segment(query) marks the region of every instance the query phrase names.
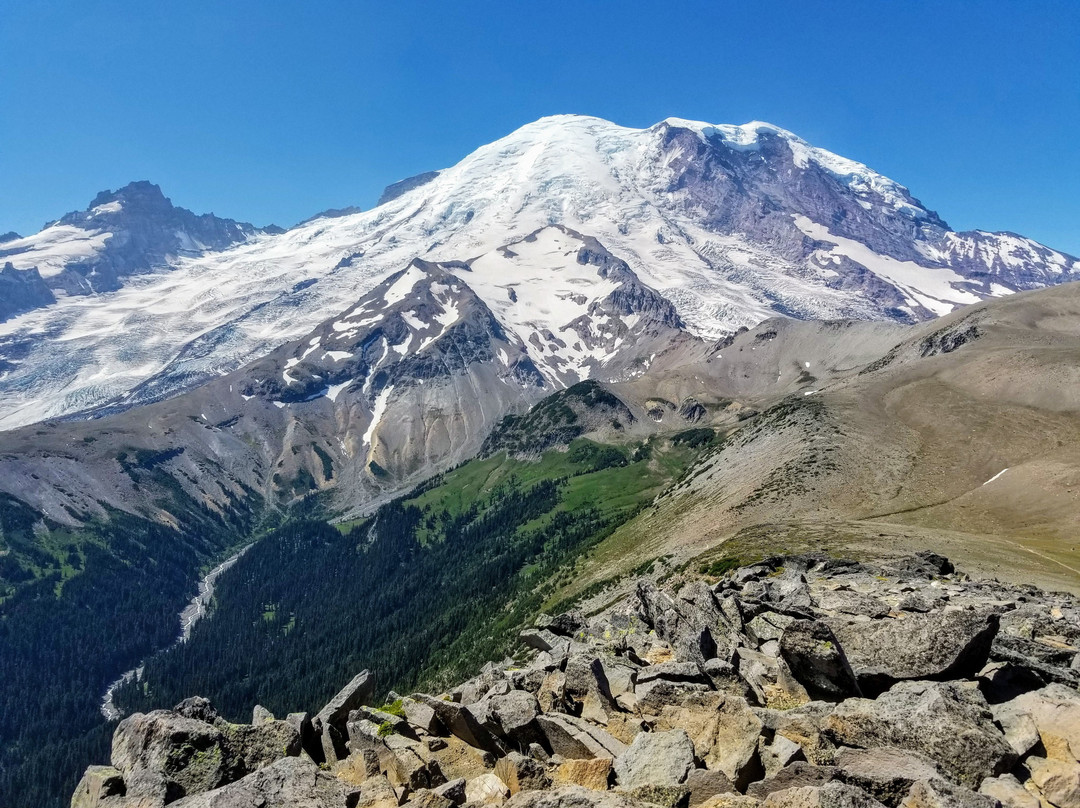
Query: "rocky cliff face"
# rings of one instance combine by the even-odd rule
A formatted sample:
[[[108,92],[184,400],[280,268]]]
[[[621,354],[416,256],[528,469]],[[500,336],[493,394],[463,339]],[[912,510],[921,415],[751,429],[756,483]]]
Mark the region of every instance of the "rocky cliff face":
[[[588,618],[578,611],[542,619],[523,633],[520,660],[487,665],[478,676],[439,696],[390,694],[375,708],[373,675],[363,671],[317,714],[295,713],[282,722],[256,706],[252,725],[229,725],[202,699],[188,699],[173,709],[129,716],[115,730],[111,766],[90,767],[73,798],[73,808],[288,806],[375,808],[507,805],[513,808],[666,808],[750,806],[1050,806],[1072,808],[1080,797],[1080,604],[1068,596],[966,578],[941,557],[929,553],[868,564],[817,556],[778,557],[735,570],[722,558],[695,575],[633,581],[628,594]]]

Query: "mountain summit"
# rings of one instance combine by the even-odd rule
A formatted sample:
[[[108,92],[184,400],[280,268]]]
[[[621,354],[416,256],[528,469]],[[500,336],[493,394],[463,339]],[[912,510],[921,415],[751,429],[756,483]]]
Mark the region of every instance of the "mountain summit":
[[[331,312],[346,310],[381,281],[419,258],[433,263],[466,262],[503,249],[554,224],[594,240],[630,269],[640,283],[669,303],[690,334],[715,340],[774,316],[916,322],[948,313],[960,305],[1080,278],[1080,261],[1024,238],[1006,233],[956,232],[901,185],[858,163],[812,146],[791,133],[769,124],[715,125],[672,118],[645,129],[629,129],[597,118],[564,115],[540,119],[471,154],[455,166],[395,184],[373,210],[330,218],[322,217],[277,234],[172,208],[182,226],[133,200],[153,200],[155,187],[142,183],[99,197],[87,211],[70,215],[36,235],[3,244],[0,255],[17,273],[37,269],[47,285],[72,295],[93,293],[93,304],[66,296],[53,302],[33,277],[21,285],[34,310],[0,326],[0,426],[8,427],[112,404],[125,406],[170,395],[226,372],[312,330]],[[554,268],[542,253],[506,265],[516,283],[544,285]],[[565,323],[542,324],[555,334]]]

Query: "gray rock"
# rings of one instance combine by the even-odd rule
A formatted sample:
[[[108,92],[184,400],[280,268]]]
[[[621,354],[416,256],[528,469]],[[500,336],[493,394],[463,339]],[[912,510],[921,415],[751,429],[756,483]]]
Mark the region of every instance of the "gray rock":
[[[787,626],[797,618],[774,611],[765,611],[757,615],[746,624],[745,629],[747,635],[759,645],[770,640],[779,640]]]
[[[553,790],[521,792],[513,796],[507,804],[507,808],[643,808],[642,803],[618,792],[598,791],[575,785],[567,785]]]
[[[758,751],[766,777],[771,777],[790,764],[799,761],[806,761],[805,754],[800,744],[780,734],[774,734],[770,742],[766,742],[765,736],[759,738]]]
[[[530,628],[519,632],[519,638],[526,646],[542,652],[556,652],[567,653],[569,648],[569,640],[564,637],[560,637],[550,630],[537,628]]]
[[[996,800],[988,796],[938,778],[930,781],[918,781],[913,784],[907,796],[899,805],[903,808],[999,808]]]
[[[656,631],[657,635],[671,645],[679,661],[692,662],[700,666],[707,660],[716,657],[729,660],[735,645],[735,631],[720,609],[712,590],[701,581],[687,584],[675,598],[658,589],[650,580],[639,581],[636,592],[642,619]]]
[[[883,617],[889,613],[889,607],[876,597],[849,589],[826,590],[813,597],[816,607],[824,611],[855,616],[875,618]]]
[[[488,712],[493,721],[492,731],[506,739],[513,745],[525,747],[541,738],[536,722],[539,711],[538,700],[530,694],[522,691],[511,691],[503,695],[493,696],[487,700],[490,706]]]
[[[420,789],[409,795],[408,803],[403,804],[411,808],[450,808],[455,804],[453,801],[431,789]]]
[[[955,611],[936,614],[914,614],[902,619],[884,619],[865,622],[843,623],[829,621],[864,692],[871,696],[902,680],[971,678],[986,664],[992,642],[998,630],[998,616],[989,612]]]
[[[813,605],[806,579],[805,574],[797,568],[786,569],[779,575],[766,579],[764,599],[775,607],[778,611],[787,613],[793,616],[811,617]]]
[[[412,698],[404,698],[402,702],[402,708],[407,720],[410,724],[426,733],[433,735],[442,734],[445,730],[439,721],[433,708]]]
[[[573,611],[553,616],[541,615],[535,622],[537,629],[546,629],[555,634],[574,639],[585,627],[586,623],[581,611]]]
[[[258,725],[275,721],[274,715],[267,709],[257,704],[253,709],[251,725]]]
[[[811,786],[818,787],[822,786],[836,778],[836,770],[829,766],[818,766],[805,762],[795,762],[785,767],[772,776],[748,785],[746,789],[746,794],[763,800],[771,794],[780,791]]]
[[[374,677],[369,671],[365,670],[358,674],[320,710],[312,721],[313,729],[321,740],[322,754],[325,761],[332,762],[343,759],[348,756],[347,742],[348,738],[346,726],[350,712],[365,704],[373,694],[375,682]]]
[[[168,711],[157,711],[147,714],[135,713],[121,721],[114,733],[111,763],[122,775],[128,796],[147,798],[161,804],[189,795],[210,790],[243,776],[247,771],[236,773],[227,758],[223,735],[215,726]]]
[[[660,808],[688,808],[690,794],[689,789],[684,786],[669,786],[648,784],[629,789],[618,788],[618,790],[635,801]]]
[[[117,804],[126,794],[126,786],[120,771],[112,766],[89,766],[77,786],[71,800],[71,808],[105,808],[111,804]]]
[[[187,718],[212,724],[219,720],[219,715],[209,700],[203,697],[195,696],[183,700],[173,708],[173,712]]]
[[[853,695],[862,695],[857,679],[836,636],[826,623],[816,620],[797,620],[790,623],[784,631],[780,641],[780,653],[794,676],[805,687],[811,699],[838,700]]]
[[[961,783],[977,787],[983,778],[1007,771],[1017,758],[1002,734],[994,725],[987,705],[977,689],[952,683],[900,682],[874,700],[853,698],[838,705],[826,721],[826,730],[838,744],[867,748],[890,746],[921,753],[936,761],[943,771]]]
[[[433,789],[435,793],[447,799],[454,804],[459,805],[463,805],[466,799],[465,786],[466,782],[465,778],[457,778]]]
[[[537,723],[546,741],[546,746],[552,753],[568,759],[605,757],[616,758],[627,750],[627,746],[603,730],[575,717],[557,714],[543,714],[538,717]]]
[[[626,751],[615,759],[614,768],[619,785],[627,790],[646,785],[678,785],[683,783],[695,763],[694,744],[684,729],[662,732],[639,733]]]
[[[317,763],[323,762],[321,742],[314,730],[311,718],[307,712],[289,713],[284,721],[298,733],[302,750],[310,756]]]
[[[500,751],[501,745],[497,740],[476,718],[470,710],[457,703],[423,694],[415,694],[411,697],[416,701],[426,705],[433,710],[440,724],[452,734],[475,748],[490,752]]]
[[[546,788],[551,785],[551,780],[543,764],[517,752],[513,751],[496,762],[493,773],[506,784],[512,795],[524,790],[537,790]]]
[[[591,654],[572,654],[568,660],[564,671],[565,675],[563,694],[564,699],[573,712],[579,714],[583,703],[588,697],[592,696],[609,709],[614,710],[614,700],[603,665],[598,657]]]
[[[327,703],[317,714],[316,718],[320,720],[324,726],[331,725],[339,728],[343,728],[350,712],[366,704],[374,692],[375,681],[373,676],[369,671],[365,670],[358,674]]]
[[[882,804],[856,787],[836,781],[831,781],[822,786],[801,786],[773,792],[763,801],[762,805],[768,808],[882,808]]]
[[[860,788],[891,808],[899,804],[907,795],[913,783],[922,780],[930,781],[941,778],[941,772],[933,761],[915,752],[885,747],[869,749],[843,748],[836,753],[835,764],[839,778]]]
[[[682,784],[689,790],[689,805],[693,808],[720,794],[735,794],[734,784],[723,772],[706,769],[695,768],[691,770]]]
[[[313,762],[299,758],[284,758],[237,781],[214,790],[187,797],[171,804],[176,808],[280,808],[345,808],[347,801],[346,788],[342,782],[322,771]]]

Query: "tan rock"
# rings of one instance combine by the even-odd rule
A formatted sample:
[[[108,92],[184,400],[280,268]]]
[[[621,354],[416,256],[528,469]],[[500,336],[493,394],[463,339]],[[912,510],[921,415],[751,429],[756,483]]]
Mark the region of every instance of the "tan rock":
[[[612,766],[612,760],[608,758],[597,758],[595,759],[573,759],[564,761],[554,772],[553,781],[555,785],[578,785],[591,790],[604,791],[608,789]]]
[[[338,762],[331,767],[331,773],[339,779],[348,784],[359,786],[371,777],[380,775],[379,757],[373,750],[365,749],[360,751],[354,751],[344,760]]]
[[[676,657],[671,648],[666,646],[655,646],[648,651],[644,656],[645,661],[652,665],[675,661]]]
[[[998,777],[985,779],[980,785],[979,792],[1001,802],[1003,808],[1040,808],[1040,800],[1025,789],[1016,778],[1009,774],[1005,774]]]
[[[1008,703],[1011,712],[1029,714],[1033,720],[1049,758],[1073,762],[1080,761],[1080,694],[1063,685],[1051,685],[1036,691],[1025,693]]]
[[[537,693],[537,698],[542,712],[553,712],[563,703],[563,692],[565,684],[565,675],[562,671],[554,670],[543,681]]]
[[[418,749],[418,753],[427,761],[436,761],[444,776],[449,780],[461,778],[469,779],[485,773],[489,770],[484,762],[483,753],[479,750],[475,749],[460,739],[451,736],[444,739],[445,745],[433,750],[425,745]]]
[[[724,700],[724,695],[716,692],[696,693],[682,705],[670,705],[663,707],[654,725],[654,731],[666,731],[674,729],[684,729],[693,741],[697,757],[704,759],[715,743],[720,717],[718,710]]]
[[[381,775],[367,779],[360,787],[357,808],[396,808],[399,804],[399,795],[386,777]]]
[[[702,756],[707,768],[723,771],[741,791],[760,772],[761,766],[757,752],[758,739],[763,724],[741,697],[726,696],[716,710],[716,725],[708,750]]]
[[[637,734],[645,730],[645,726],[641,719],[635,716],[622,713],[618,713],[609,717],[606,727],[608,733],[621,742],[628,745],[632,743]]]
[[[1033,756],[1027,759],[1026,764],[1031,774],[1031,779],[1044,799],[1057,808],[1080,808],[1080,763],[1051,759]]]
[[[713,797],[698,806],[698,808],[756,808],[761,805],[761,801],[755,798],[735,793],[718,795]]]

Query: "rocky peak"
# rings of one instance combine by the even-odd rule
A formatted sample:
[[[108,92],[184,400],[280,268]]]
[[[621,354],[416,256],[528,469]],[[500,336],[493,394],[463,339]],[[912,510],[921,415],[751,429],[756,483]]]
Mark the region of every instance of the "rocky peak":
[[[76,791],[75,808],[176,805],[180,808],[258,804],[266,808],[367,806],[441,808],[463,805],[521,808],[620,808],[841,805],[875,808],[922,805],[1073,805],[1080,768],[1080,604],[1069,597],[967,578],[941,556],[925,554],[868,563],[818,556],[776,557],[738,568],[721,558],[703,564],[700,575],[677,573],[663,586],[650,577],[629,583],[626,593],[587,618],[581,611],[543,618],[522,633],[518,659],[486,664],[476,676],[441,695],[388,693],[380,707],[371,673],[362,671],[318,713],[293,713],[283,722],[255,705],[252,725],[228,725],[204,699],[189,699],[169,711],[131,715],[116,728],[111,766],[91,766]]]

